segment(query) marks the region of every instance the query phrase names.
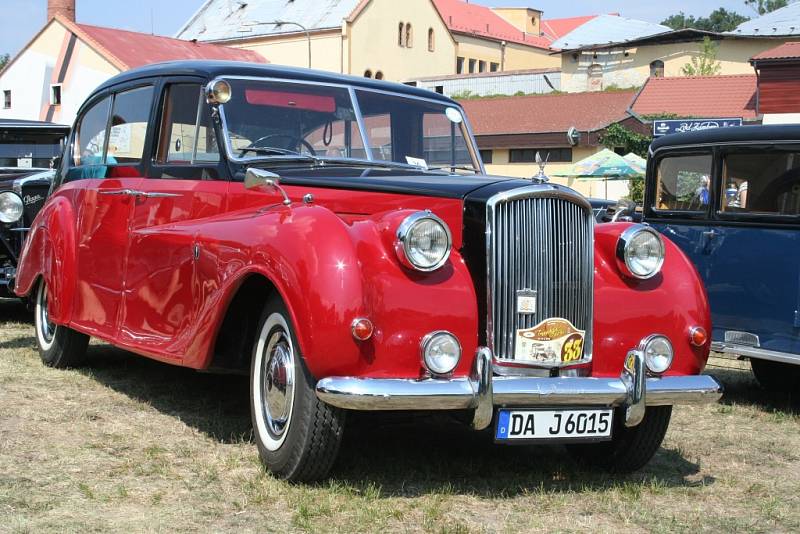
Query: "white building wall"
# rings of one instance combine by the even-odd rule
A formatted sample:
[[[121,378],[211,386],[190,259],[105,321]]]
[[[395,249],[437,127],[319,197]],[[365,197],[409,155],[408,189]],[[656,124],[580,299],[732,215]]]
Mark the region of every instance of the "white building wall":
[[[42,110],[49,102],[50,81],[55,64],[56,58],[31,51],[26,51],[8,68],[0,76],[0,97],[7,90],[11,90],[11,108],[6,110],[0,100],[0,119],[40,120],[40,114]]]

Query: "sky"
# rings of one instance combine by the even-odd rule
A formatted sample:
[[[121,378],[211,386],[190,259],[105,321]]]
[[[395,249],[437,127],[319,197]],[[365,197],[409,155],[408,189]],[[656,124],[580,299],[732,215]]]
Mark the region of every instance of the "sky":
[[[624,0],[569,0],[471,0],[475,3],[491,6],[530,6],[544,11],[544,18],[555,18],[595,14],[599,11],[607,13],[619,13],[623,16],[658,23],[671,14],[681,11],[697,16],[705,16],[718,7],[724,7],[752,17],[753,11],[744,5],[744,0]],[[204,0],[77,0],[77,21],[84,23],[172,36],[202,4]],[[0,20],[0,54],[18,52],[45,23],[47,0],[0,0],[0,11],[4,14]]]

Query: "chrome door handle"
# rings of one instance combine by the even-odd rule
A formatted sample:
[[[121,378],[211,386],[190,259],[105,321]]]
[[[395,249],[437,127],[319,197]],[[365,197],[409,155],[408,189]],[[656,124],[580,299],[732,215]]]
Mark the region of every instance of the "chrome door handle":
[[[174,193],[152,192],[145,192],[137,191],[137,196],[141,196],[147,198],[168,198],[179,197],[182,195]]]
[[[718,235],[716,231],[715,230],[711,230],[709,231],[704,231],[703,234],[706,237],[710,239],[713,239]]]
[[[170,193],[150,192],[146,192],[138,190],[126,189],[120,189],[122,190],[100,191],[100,194],[105,195],[127,196],[149,198],[168,198],[181,196],[180,194]]]
[[[120,189],[122,190],[101,191],[98,193],[102,195],[117,196],[135,196],[136,191],[129,189]]]

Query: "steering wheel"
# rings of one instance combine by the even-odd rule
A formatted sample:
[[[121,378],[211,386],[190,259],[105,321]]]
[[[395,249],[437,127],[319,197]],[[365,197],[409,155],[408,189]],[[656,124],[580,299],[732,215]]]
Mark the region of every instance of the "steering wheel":
[[[303,145],[313,157],[318,155],[312,145],[302,138],[286,133],[277,133],[264,136],[252,142],[247,148],[271,148],[262,144],[274,138],[280,138],[287,139],[291,142],[290,146],[294,147],[295,151],[300,154],[300,150],[295,150]],[[244,156],[246,149],[240,150],[240,156]]]

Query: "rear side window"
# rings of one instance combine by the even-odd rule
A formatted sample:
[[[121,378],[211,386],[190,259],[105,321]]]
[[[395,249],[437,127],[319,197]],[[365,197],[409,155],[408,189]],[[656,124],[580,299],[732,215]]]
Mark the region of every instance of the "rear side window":
[[[720,207],[722,213],[733,214],[800,216],[800,152],[765,152],[747,152],[726,155],[723,160],[723,189],[720,193],[721,198]]]
[[[668,156],[661,159],[658,164],[655,188],[655,196],[653,206],[654,210],[692,212],[705,212],[712,198],[711,194],[712,154],[697,154],[695,155]]]
[[[140,164],[143,156],[149,118],[153,96],[153,86],[148,86],[117,94],[114,100],[108,144],[106,163],[110,165],[121,164]]]
[[[174,165],[187,164],[217,163],[220,159],[218,146],[211,122],[210,111],[202,96],[202,87],[197,84],[172,84],[167,89],[163,106],[157,158],[157,163]]]
[[[82,117],[76,129],[76,137],[74,141],[74,149],[73,160],[75,166],[100,165],[104,163],[105,142],[109,116],[111,97],[106,97],[89,109]]]

